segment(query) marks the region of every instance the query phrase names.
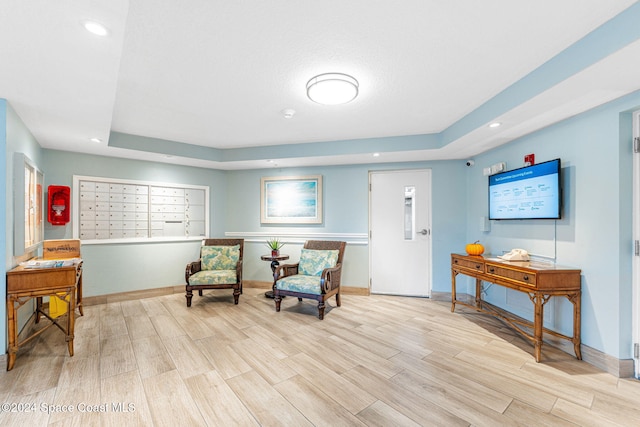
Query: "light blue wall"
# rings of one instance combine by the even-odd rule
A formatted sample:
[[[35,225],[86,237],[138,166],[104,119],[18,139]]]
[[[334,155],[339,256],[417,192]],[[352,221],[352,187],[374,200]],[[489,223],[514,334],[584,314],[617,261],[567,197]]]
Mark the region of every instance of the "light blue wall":
[[[0,197],[5,201],[5,208],[0,217],[4,242],[3,253],[5,261],[1,284],[1,294],[6,296],[6,272],[16,266],[21,259],[14,258],[14,238],[13,229],[14,225],[13,214],[14,210],[13,195],[14,188],[13,177],[13,159],[15,153],[23,153],[41,169],[43,163],[42,150],[38,143],[19,117],[6,100],[0,98],[0,152],[0,163],[5,165],[4,183]],[[25,305],[19,310],[18,315],[19,329],[25,324],[33,309],[30,305]],[[3,354],[6,349],[6,323],[0,334],[1,342],[5,344],[2,348]],[[6,304],[0,304],[0,318],[7,319]]]
[[[171,286],[184,284],[184,271],[187,263],[198,258],[200,241],[181,242],[141,243],[82,245],[81,251],[84,262],[83,291],[85,296],[92,296]],[[45,150],[46,161],[44,169],[46,185],[73,185],[73,175],[77,175],[195,185],[210,186],[210,236],[223,236],[225,228],[226,202],[227,187],[225,173],[221,171],[142,161],[113,158],[50,150]],[[72,238],[72,222],[64,226],[53,226],[48,223],[45,227],[45,239]]]
[[[606,105],[544,129],[477,157],[475,167],[468,172],[467,237],[469,241],[481,239],[488,252],[498,254],[516,247],[525,248],[533,254],[550,258],[560,264],[582,268],[582,340],[584,344],[622,359],[631,358],[632,296],[631,262],[632,258],[632,141],[631,112],[640,105],[640,93],[635,93]],[[523,166],[523,156],[534,152],[537,162],[558,158],[562,159],[564,213],[562,220],[514,221],[491,221],[491,232],[479,232],[479,218],[487,215],[487,177],[482,175],[482,168],[505,160],[508,170]],[[531,319],[531,305],[527,297],[494,285],[488,289],[488,300]],[[565,299],[556,299],[554,303],[547,304],[545,315],[548,326],[571,336],[571,304]]]
[[[234,171],[228,173],[228,204],[227,231],[249,233],[268,233],[276,236],[293,232],[306,233],[368,233],[369,171],[428,168],[432,170],[433,291],[450,291],[449,255],[453,251],[459,251],[465,240],[465,233],[460,224],[465,222],[466,191],[465,186],[466,166],[460,161],[438,161],[395,164],[373,164],[342,166]],[[260,224],[260,178],[267,177],[320,174],[323,178],[324,204],[324,223],[313,226],[287,226]],[[343,282],[345,286],[367,288],[369,276],[369,255],[366,241],[346,245]],[[245,264],[245,275],[251,280],[269,280],[269,271],[259,260],[259,254],[267,251],[261,242],[249,242]],[[292,255],[291,259],[295,261],[299,254],[299,245],[289,245],[282,249]]]

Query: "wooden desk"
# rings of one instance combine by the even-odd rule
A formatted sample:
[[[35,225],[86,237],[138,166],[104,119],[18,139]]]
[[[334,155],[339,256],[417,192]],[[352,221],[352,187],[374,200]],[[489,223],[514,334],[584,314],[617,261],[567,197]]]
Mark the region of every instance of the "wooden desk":
[[[581,321],[581,270],[568,267],[563,267],[551,263],[533,262],[514,262],[504,261],[496,257],[486,256],[473,256],[457,254],[451,254],[452,290],[452,302],[451,311],[454,312],[456,304],[461,304],[495,316],[505,321],[534,344],[534,354],[536,362],[540,361],[543,342],[543,332],[572,342],[577,359],[582,359],[580,347]],[[534,306],[534,321],[530,322],[514,316],[482,300],[481,289],[481,281],[493,283],[514,290],[527,293]],[[543,310],[544,306],[552,296],[565,296],[573,305],[573,337],[567,336],[543,327]],[[475,306],[459,300],[456,296],[456,277],[459,273],[475,278],[476,285]],[[533,328],[533,333],[528,333],[519,326]]]
[[[65,267],[42,268],[38,269],[19,266],[7,272],[7,302],[9,347],[8,351],[7,370],[11,370],[14,365],[18,348],[38,336],[50,327],[54,325],[64,332],[68,347],[69,355],[73,357],[73,347],[76,300],[76,290],[81,282],[82,270],[82,261],[76,265]],[[18,321],[17,310],[33,298],[37,298],[35,321],[38,324],[41,314],[52,322],[48,325],[40,329],[20,342],[18,342]],[[55,319],[51,317],[42,308],[42,297],[53,295],[58,293],[63,300],[68,296],[66,316]],[[66,320],[65,325],[59,324],[59,319]]]

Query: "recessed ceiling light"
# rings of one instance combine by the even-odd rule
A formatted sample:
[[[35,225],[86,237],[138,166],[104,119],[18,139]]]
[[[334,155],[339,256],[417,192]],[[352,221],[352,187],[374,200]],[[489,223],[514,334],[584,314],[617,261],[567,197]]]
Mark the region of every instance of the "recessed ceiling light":
[[[102,24],[98,22],[90,20],[87,20],[82,23],[85,29],[91,33],[98,36],[104,37],[108,35],[109,33],[108,29]]]
[[[338,73],[326,73],[314,77],[307,82],[307,95],[313,101],[320,104],[329,105],[337,105],[347,103],[355,99],[358,94],[358,89],[359,85],[357,80],[349,75]]]
[[[500,126],[501,126],[502,123],[498,122],[494,122],[488,125],[491,128],[496,128]]]
[[[91,140],[89,141],[96,143],[100,143],[103,141],[100,138],[94,137],[89,139]]]
[[[376,152],[377,153],[373,153],[373,157],[379,157],[380,155],[380,153]]]

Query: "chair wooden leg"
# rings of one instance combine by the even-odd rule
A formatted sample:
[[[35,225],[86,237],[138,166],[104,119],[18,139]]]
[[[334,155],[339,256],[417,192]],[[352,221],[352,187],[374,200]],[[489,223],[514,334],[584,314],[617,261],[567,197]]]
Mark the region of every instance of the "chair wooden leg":
[[[203,291],[202,289],[198,289],[198,294],[199,296],[203,296]]]
[[[339,308],[341,305],[341,298],[340,293],[339,291],[336,295],[336,303]]]
[[[323,301],[320,301],[318,304],[319,319],[322,320],[323,320],[324,317],[325,305]]]
[[[192,298],[193,294],[191,289],[187,288],[186,291],[186,301],[187,307],[189,307],[191,306]]]
[[[300,302],[302,302],[302,298],[299,297],[298,300]]]
[[[238,290],[234,289],[233,295],[234,297],[234,304],[237,305],[239,301],[239,297],[241,292]]]
[[[274,298],[276,310],[276,312],[280,312],[282,298],[279,296],[275,296]]]

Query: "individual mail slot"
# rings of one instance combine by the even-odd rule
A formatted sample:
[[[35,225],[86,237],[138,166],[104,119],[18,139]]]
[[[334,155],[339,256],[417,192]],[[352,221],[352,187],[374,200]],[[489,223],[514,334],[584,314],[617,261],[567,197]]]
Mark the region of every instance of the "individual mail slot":
[[[109,230],[96,230],[95,237],[97,239],[107,239],[110,237],[109,232]]]
[[[148,229],[148,221],[137,221],[136,220],[135,225],[136,230],[144,230]]]
[[[128,194],[124,193],[126,194],[122,194],[122,200],[123,202],[131,204],[135,204],[136,202],[136,197],[138,197],[134,194]]]
[[[471,260],[459,258],[453,258],[453,263],[458,266],[461,267],[478,271],[483,271],[484,264],[482,260],[478,261]]]
[[[109,235],[110,238],[120,238],[124,237],[123,234],[122,230],[110,230]]]
[[[96,211],[95,214],[95,220],[102,221],[108,221],[110,213],[107,211]]]
[[[82,221],[80,222],[80,226],[81,230],[95,230],[96,226],[96,224],[95,220],[91,220],[93,221]]]
[[[184,205],[164,205],[162,208],[162,212],[167,213],[184,213]]]
[[[80,193],[80,202],[87,201],[95,202],[96,193],[94,192],[84,191]]]
[[[96,217],[96,212],[92,210],[89,211],[85,210],[81,210],[80,215],[80,217],[81,221],[86,222],[90,220],[91,221],[95,221]]]
[[[184,205],[184,197],[166,197],[166,203],[170,205]]]
[[[107,202],[110,200],[109,197],[109,193],[105,192],[96,192],[95,195],[95,201],[98,202]]]
[[[141,211],[148,212],[148,204],[144,203],[136,203],[135,206],[135,210],[137,211]]]
[[[135,237],[135,230],[133,229],[128,229],[130,230],[124,229],[120,231],[122,232],[121,233],[123,238],[131,238]]]
[[[80,233],[80,238],[84,240],[85,239],[94,239],[96,238],[96,234],[95,230],[85,230],[83,229]]]
[[[134,218],[138,221],[142,220],[147,221],[149,217],[147,212],[137,212],[134,214]]]
[[[80,184],[80,191],[82,192],[86,191],[91,192],[95,192],[95,182],[87,181],[81,181]]]
[[[129,211],[123,211],[122,214],[122,220],[126,220],[133,221],[135,220],[136,216],[135,212]]]
[[[168,194],[167,192],[167,188],[163,187],[158,187],[152,186],[151,189],[151,193],[152,197],[155,196],[162,196]]]
[[[164,227],[164,221],[153,221],[152,220],[151,225],[152,230],[162,230]]]
[[[123,209],[123,203],[119,202],[111,202],[110,204],[109,202],[109,207],[110,211],[122,211]]]
[[[110,193],[110,195],[109,200],[112,202],[123,202],[123,197],[125,196],[121,193]]]
[[[132,230],[136,228],[135,225],[135,221],[123,221],[122,224],[122,229],[128,229]]]
[[[122,229],[123,227],[123,221],[122,221],[112,220],[114,221],[110,221],[109,224],[110,229]]]
[[[204,190],[191,189],[187,189],[185,192],[185,199],[187,203],[194,205],[204,205],[205,198],[205,194]]]
[[[123,191],[123,185],[121,184],[110,184],[109,189],[110,189],[110,193],[122,193]]]
[[[488,274],[494,275],[506,278],[520,282],[527,285],[536,286],[536,274],[497,266],[491,265],[487,265],[486,268]]]
[[[134,212],[136,207],[137,206],[133,203],[128,203],[124,202],[122,206],[122,210],[125,211],[130,212]]]
[[[158,195],[152,195],[151,198],[151,204],[154,205],[163,205],[167,203],[167,197]]]
[[[184,219],[184,213],[164,213],[163,216],[163,220],[168,221],[183,221]]]
[[[136,186],[136,191],[135,189],[136,194],[143,195],[148,195],[149,189],[147,186]]]
[[[149,237],[149,233],[147,229],[146,228],[144,229],[136,229],[135,232],[135,237]]]
[[[163,213],[159,212],[152,212],[151,215],[151,220],[154,221],[161,221],[165,218],[163,218]]]
[[[123,216],[123,213],[120,211],[114,211],[109,213],[109,219],[112,220],[122,220]]]
[[[129,185],[125,184],[124,186],[123,184],[122,192],[125,194],[136,194],[136,186],[134,185]]]
[[[189,207],[185,209],[185,213],[187,218],[191,220],[199,221],[205,219],[205,212],[203,206],[198,206],[200,207]]]
[[[95,203],[95,210],[98,211],[109,211],[109,205],[108,201],[104,201],[106,202],[99,202]]]
[[[83,212],[95,211],[96,203],[95,205],[95,200],[89,201],[85,201],[81,200],[80,203],[80,211]]]
[[[95,185],[95,191],[97,192],[101,192],[108,193],[110,188],[110,185],[107,183],[100,182],[96,182]]]
[[[205,222],[203,221],[191,221],[193,222],[189,222],[186,229],[187,233],[191,236],[204,236],[205,232]]]
[[[98,230],[108,230],[109,228],[109,221],[100,221],[96,220],[95,223],[95,229]]]

